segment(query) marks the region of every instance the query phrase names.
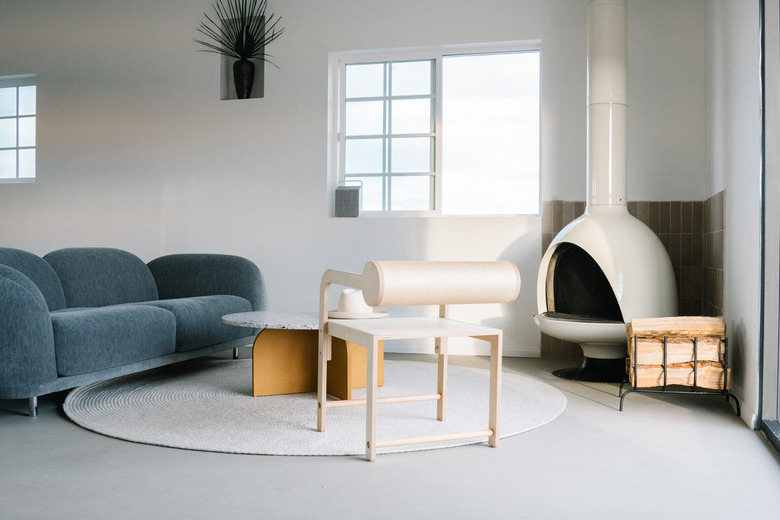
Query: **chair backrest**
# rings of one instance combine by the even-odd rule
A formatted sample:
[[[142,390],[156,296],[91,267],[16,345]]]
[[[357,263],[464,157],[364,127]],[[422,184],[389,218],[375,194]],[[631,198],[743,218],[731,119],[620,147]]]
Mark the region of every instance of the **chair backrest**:
[[[371,306],[468,304],[481,303],[507,303],[515,300],[519,293],[521,282],[519,271],[514,263],[503,261],[499,262],[427,261],[374,261],[366,263],[362,275],[362,291],[367,304]]]
[[[320,313],[321,321],[327,320],[328,287],[333,283],[362,290],[365,301],[369,306],[428,305],[470,304],[481,303],[507,303],[515,300],[519,294],[521,282],[519,271],[514,263],[506,261],[465,262],[459,261],[440,262],[436,261],[373,261],[366,264],[361,274],[332,270],[327,270],[322,277],[320,297]]]

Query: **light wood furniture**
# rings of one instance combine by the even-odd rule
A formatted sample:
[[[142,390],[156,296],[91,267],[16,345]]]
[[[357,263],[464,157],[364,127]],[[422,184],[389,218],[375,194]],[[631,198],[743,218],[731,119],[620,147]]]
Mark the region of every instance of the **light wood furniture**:
[[[253,397],[294,393],[316,392],[317,386],[318,319],[316,314],[268,311],[256,311],[222,316],[223,322],[233,325],[261,329],[253,343],[252,366]],[[352,389],[366,387],[366,348],[343,340],[333,342],[333,358],[328,364],[328,393],[340,399],[352,399]],[[378,385],[383,386],[383,362],[378,367]]]
[[[500,329],[448,319],[448,305],[466,303],[507,303],[515,300],[520,290],[520,276],[516,266],[510,262],[368,262],[361,274],[332,270],[325,271],[321,281],[320,292],[318,389],[318,431],[326,430],[326,409],[345,406],[366,406],[366,459],[373,461],[376,457],[376,450],[381,447],[468,438],[487,437],[489,446],[497,447],[499,442],[499,414],[502,355],[502,333]],[[443,421],[446,417],[448,339],[452,337],[473,337],[490,343],[490,391],[487,426],[484,430],[433,436],[377,440],[377,404],[437,400],[437,419]],[[383,397],[377,397],[378,368],[381,357],[380,345],[384,340],[433,338],[438,359],[437,394]],[[333,354],[333,345],[337,338],[367,347],[366,400],[328,400],[327,395],[329,373],[326,367]],[[438,305],[440,317],[361,319],[328,319],[328,297],[331,284],[361,289],[368,306]]]

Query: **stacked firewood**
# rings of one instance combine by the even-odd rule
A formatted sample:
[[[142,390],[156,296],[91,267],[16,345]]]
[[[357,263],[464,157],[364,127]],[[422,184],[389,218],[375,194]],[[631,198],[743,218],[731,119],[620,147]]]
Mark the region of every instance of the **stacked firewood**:
[[[699,388],[724,390],[725,349],[726,327],[722,318],[716,317],[687,316],[678,317],[634,319],[627,325],[628,347],[629,381],[635,388],[648,388],[669,385],[695,386]],[[727,383],[730,387],[730,371]]]

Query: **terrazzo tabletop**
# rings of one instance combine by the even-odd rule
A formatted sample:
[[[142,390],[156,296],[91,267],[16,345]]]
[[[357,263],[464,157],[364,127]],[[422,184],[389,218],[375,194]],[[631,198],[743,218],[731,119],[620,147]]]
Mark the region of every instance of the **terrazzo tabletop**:
[[[252,312],[236,313],[227,315],[222,317],[223,322],[231,325],[253,328],[284,329],[297,330],[319,330],[319,320],[317,312],[310,312],[312,313],[293,311],[254,311]]]

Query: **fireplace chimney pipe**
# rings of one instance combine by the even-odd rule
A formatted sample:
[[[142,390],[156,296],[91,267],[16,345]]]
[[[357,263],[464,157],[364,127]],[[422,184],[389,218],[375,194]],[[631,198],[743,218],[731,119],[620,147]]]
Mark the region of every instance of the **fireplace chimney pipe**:
[[[588,75],[588,186],[586,203],[589,208],[595,206],[627,206],[626,185],[627,170],[626,166],[627,60],[627,10],[625,0],[591,0],[588,7],[588,61],[587,65]]]

